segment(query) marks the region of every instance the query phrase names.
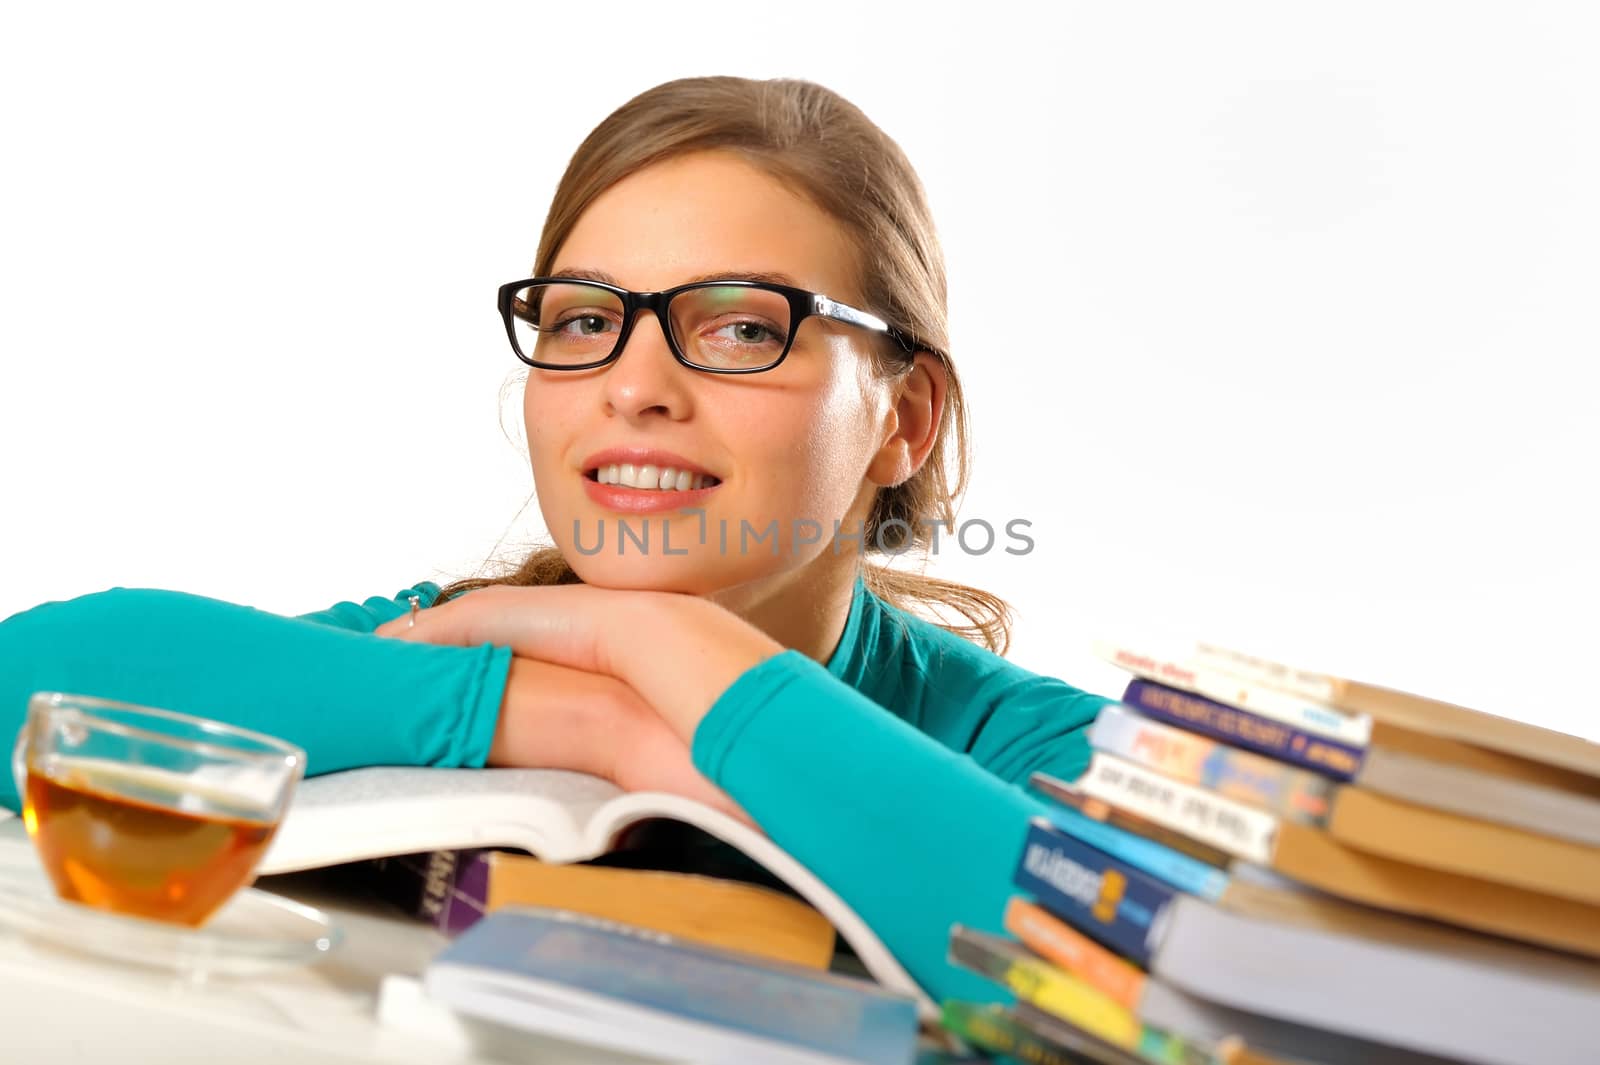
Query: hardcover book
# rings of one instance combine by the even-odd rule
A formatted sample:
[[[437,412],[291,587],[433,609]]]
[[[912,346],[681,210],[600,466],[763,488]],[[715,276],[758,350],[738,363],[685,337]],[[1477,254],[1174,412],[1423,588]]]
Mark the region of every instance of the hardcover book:
[[[366,888],[447,935],[456,936],[494,910],[509,905],[529,905],[568,910],[650,928],[689,940],[819,969],[827,968],[834,959],[836,934],[828,919],[802,900],[763,885],[686,872],[580,863],[553,863],[510,851],[471,849],[396,856],[355,864],[355,874]]]
[[[1279,1060],[1296,1063],[1314,1062],[1318,1065],[1459,1065],[1463,1059],[1441,1056],[1357,1038],[1316,1025],[1293,1023],[1248,1010],[1219,1005],[1179,990],[1162,980],[1151,978],[1139,1012],[1148,1023],[1180,1031],[1199,1041],[1215,1041],[1218,1065],[1242,1065],[1270,1054]],[[1024,1011],[1036,1009],[1027,1004],[1018,1004],[1019,1020],[1033,1020]],[[1246,1043],[1244,1054],[1235,1049],[1238,1040]]]
[[[1046,815],[1053,825],[1065,833],[1180,890],[1214,899],[1222,894],[1229,882],[1226,871],[1131,831],[1113,826],[1067,806],[1051,805]]]
[[[1262,808],[1277,815],[1317,824],[1326,817],[1335,785],[1328,777],[1185,730],[1144,717],[1129,706],[1112,704],[1105,707],[1087,730],[1093,748],[1146,766],[1171,777]]]
[[[1212,699],[1150,681],[1137,679],[1130,682],[1121,701],[1157,720],[1343,781],[1356,778],[1365,748],[1318,735]]]
[[[1152,935],[1162,912],[1176,894],[1177,890],[1125,863],[1058,830],[1042,817],[1029,822],[1028,831],[1012,881],[1051,911],[1119,953],[1141,964],[1148,960]]]
[[[1414,921],[1415,934],[1400,938],[1246,916],[1186,895],[1174,899],[1148,968],[1156,980],[1147,985],[1140,1016],[1154,1020],[1152,989],[1157,981],[1209,1002],[1311,1028],[1333,1030],[1361,1040],[1484,1065],[1591,1065],[1594,1059],[1593,1024],[1600,1011],[1600,966],[1568,956]]]
[[[1015,895],[1007,904],[1003,925],[1021,943],[1042,958],[1075,975],[1127,1009],[1137,1010],[1143,991],[1146,977],[1144,972],[1121,956],[1103,946],[1037,904]]]
[[[917,1001],[869,982],[773,963],[757,963],[748,956],[687,943],[659,933],[558,910],[510,907],[491,913],[456,939],[427,967],[423,983],[428,996],[461,1013],[524,1029],[633,1053],[695,1061],[704,1065],[911,1065],[918,1043]]]
[[[1086,792],[1079,783],[1062,780],[1044,772],[1036,772],[1030,776],[1029,785],[1044,798],[1057,805],[1077,812],[1092,819],[1161,844],[1170,850],[1185,854],[1199,861],[1220,869],[1225,869],[1235,860],[1228,853],[1173,830],[1155,821],[1138,815],[1120,806],[1109,803]]]
[[[1164,775],[1152,769],[1100,751],[1093,752],[1089,767],[1077,783],[1087,794],[1199,840],[1234,857],[1261,864],[1270,864],[1280,820],[1266,811]]]

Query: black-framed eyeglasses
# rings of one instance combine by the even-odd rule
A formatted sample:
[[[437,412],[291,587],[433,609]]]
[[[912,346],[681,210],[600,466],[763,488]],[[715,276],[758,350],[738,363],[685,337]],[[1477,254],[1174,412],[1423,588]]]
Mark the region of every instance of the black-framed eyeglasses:
[[[692,283],[657,292],[637,292],[594,281],[554,277],[537,277],[503,284],[498,291],[498,305],[513,351],[527,365],[550,370],[581,370],[604,366],[619,357],[641,309],[655,312],[676,361],[695,369],[718,374],[746,374],[771,370],[790,352],[799,323],[812,315],[889,335],[907,354],[916,350],[912,338],[873,315],[804,289],[757,281],[715,280]]]

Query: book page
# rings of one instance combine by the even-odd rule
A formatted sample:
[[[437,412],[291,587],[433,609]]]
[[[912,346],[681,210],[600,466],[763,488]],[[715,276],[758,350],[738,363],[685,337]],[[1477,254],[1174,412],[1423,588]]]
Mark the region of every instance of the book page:
[[[300,782],[283,823],[260,867],[261,874],[281,873],[391,855],[485,847],[518,848],[554,863],[593,858],[579,830],[605,802],[622,793],[615,785],[594,776],[557,770],[368,767],[316,777]]]

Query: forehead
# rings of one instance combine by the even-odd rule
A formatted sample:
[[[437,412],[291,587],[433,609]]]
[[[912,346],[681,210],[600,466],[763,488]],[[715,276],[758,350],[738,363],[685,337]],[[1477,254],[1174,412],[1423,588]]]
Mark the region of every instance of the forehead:
[[[792,277],[798,285],[846,301],[857,298],[855,256],[843,227],[828,214],[762,170],[729,152],[705,152],[668,160],[640,170],[607,189],[585,210],[554,258],[553,269],[597,269],[613,275],[623,286],[639,290],[659,290],[705,275],[733,272],[778,272]]]

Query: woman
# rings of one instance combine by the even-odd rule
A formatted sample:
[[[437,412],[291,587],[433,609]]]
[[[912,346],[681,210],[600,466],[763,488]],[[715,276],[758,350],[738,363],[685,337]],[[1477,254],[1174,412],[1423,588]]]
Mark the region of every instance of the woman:
[[[965,473],[964,407],[946,342],[944,269],[921,186],[899,148],[849,103],[809,82],[701,78],[663,84],[622,106],[582,143],[555,193],[532,273],[499,294],[513,351],[530,367],[524,399],[529,453],[541,510],[555,542],[504,578],[416,588],[291,619],[174,591],[117,589],[35,608],[0,624],[0,728],[16,728],[31,690],[64,689],[220,717],[282,736],[307,748],[312,774],[368,764],[551,766],[593,772],[629,787],[682,791],[754,821],[859,911],[930,995],[995,998],[996,988],[944,960],[951,923],[998,929],[1027,818],[1042,809],[1021,788],[1035,769],[1074,778],[1088,762],[1082,729],[1106,701],[1004,661],[1005,606],[985,593],[869,564],[864,555],[923,547],[950,522]],[[948,629],[913,615],[917,605],[963,613],[970,624]],[[945,462],[954,435],[955,483]]]

